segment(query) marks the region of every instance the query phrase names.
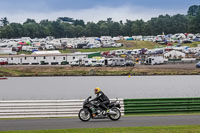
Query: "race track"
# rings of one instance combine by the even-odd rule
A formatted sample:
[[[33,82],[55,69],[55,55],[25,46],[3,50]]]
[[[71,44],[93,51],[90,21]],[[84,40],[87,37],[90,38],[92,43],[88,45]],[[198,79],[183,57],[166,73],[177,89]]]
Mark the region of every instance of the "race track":
[[[88,122],[82,122],[77,118],[69,118],[49,119],[32,119],[4,120],[0,120],[0,131],[17,130],[31,130],[52,129],[61,129],[82,128],[101,128],[122,127],[129,127],[150,126],[160,126],[181,125],[200,125],[200,115],[181,115],[179,116],[143,116],[127,117],[123,117],[118,121],[115,122],[108,119],[98,120],[92,120]]]

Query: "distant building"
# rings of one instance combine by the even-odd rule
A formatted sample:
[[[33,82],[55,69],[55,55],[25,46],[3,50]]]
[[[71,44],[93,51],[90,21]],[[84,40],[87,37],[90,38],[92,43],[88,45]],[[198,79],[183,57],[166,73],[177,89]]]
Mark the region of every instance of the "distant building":
[[[100,54],[101,53],[97,52],[81,53],[77,52],[79,53],[63,54],[56,53],[52,54],[41,54],[43,53],[28,55],[2,55],[1,54],[0,59],[5,60],[8,62],[8,65],[58,65],[64,65],[69,64],[69,62],[75,61],[79,61],[81,63],[83,60],[97,56],[100,56]]]

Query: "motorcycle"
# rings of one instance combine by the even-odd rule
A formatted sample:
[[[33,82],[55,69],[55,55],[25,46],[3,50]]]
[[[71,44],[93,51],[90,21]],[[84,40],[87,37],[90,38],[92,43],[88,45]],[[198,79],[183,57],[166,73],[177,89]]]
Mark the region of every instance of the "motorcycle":
[[[89,99],[93,98],[91,96],[89,97],[85,100],[83,104],[83,108],[81,109],[80,110],[78,115],[80,120],[86,122],[90,120],[91,118],[94,119],[106,119],[108,118],[114,121],[116,121],[120,119],[121,118],[121,114],[120,109],[121,108],[119,100],[117,100],[113,102],[112,102],[107,106],[110,111],[108,112],[105,111],[99,107],[100,103],[99,101],[92,101]]]

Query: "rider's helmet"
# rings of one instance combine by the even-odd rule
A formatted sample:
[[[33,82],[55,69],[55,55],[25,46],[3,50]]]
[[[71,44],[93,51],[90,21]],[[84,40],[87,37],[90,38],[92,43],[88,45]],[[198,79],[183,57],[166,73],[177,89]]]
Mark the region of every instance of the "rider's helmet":
[[[99,87],[97,87],[94,89],[95,93],[96,94],[97,94],[101,91]]]

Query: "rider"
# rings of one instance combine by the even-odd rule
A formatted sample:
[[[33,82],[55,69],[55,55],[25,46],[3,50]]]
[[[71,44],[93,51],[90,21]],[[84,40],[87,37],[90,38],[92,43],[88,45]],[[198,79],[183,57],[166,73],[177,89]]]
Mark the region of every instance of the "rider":
[[[96,93],[96,98],[95,98],[91,101],[99,101],[100,103],[100,107],[106,111],[107,112],[109,112],[109,110],[107,106],[110,104],[110,101],[108,97],[101,91],[99,87],[97,87],[94,89],[95,95]]]

